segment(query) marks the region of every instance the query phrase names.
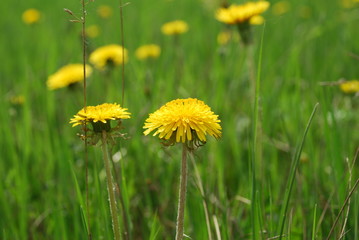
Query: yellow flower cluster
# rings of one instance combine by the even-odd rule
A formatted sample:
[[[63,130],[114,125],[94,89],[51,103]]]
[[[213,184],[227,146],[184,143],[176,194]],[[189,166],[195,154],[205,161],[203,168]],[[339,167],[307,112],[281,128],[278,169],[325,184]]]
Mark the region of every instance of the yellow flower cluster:
[[[111,65],[111,64],[115,66],[119,65],[123,63],[123,59],[124,57],[124,62],[125,64],[128,60],[128,54],[127,49],[126,49],[119,45],[113,44],[112,45],[108,45],[101,47],[98,48],[90,54],[89,61],[97,68],[101,70],[104,70],[107,65]]]
[[[234,4],[230,6],[227,8],[221,8],[217,10],[216,15],[217,20],[218,20],[227,24],[237,24],[241,23],[248,22],[254,17],[259,15],[268,9],[270,3],[266,1],[259,1],[255,2],[248,2],[244,4],[240,5],[236,5]]]
[[[153,113],[149,115],[149,116],[145,123],[144,128],[145,129],[144,134],[146,135],[155,130],[154,136],[159,134],[159,138],[169,140],[173,136],[173,142],[183,142],[195,140],[206,141],[206,133],[217,138],[221,137],[221,127],[219,123],[218,115],[214,115],[209,106],[202,101],[192,98],[186,99],[179,99],[169,102]]]
[[[61,68],[55,73],[49,76],[47,82],[47,87],[51,90],[66,87],[77,82],[83,81],[84,77],[83,69],[83,65],[81,64],[70,64]],[[92,68],[88,65],[86,65],[86,70],[87,76],[90,76],[92,72]]]
[[[156,58],[160,55],[161,51],[160,47],[158,45],[152,44],[148,44],[150,45],[144,45],[138,48],[135,53],[136,57],[141,60],[144,60],[148,58]]]
[[[342,83],[339,85],[341,90],[345,93],[355,93],[359,92],[359,80],[352,80],[350,81],[346,81]]]
[[[182,34],[188,31],[188,24],[184,21],[180,20],[176,20],[176,21],[169,22],[162,25],[161,30],[163,34],[168,35],[177,35]]]
[[[85,108],[81,109],[70,121],[73,125],[72,124],[73,127],[78,125],[85,124],[93,122],[94,123],[98,122],[107,123],[107,121],[112,120],[126,119],[130,118],[130,114],[131,113],[127,112],[127,108],[123,108],[119,106],[121,105],[114,103],[115,104],[105,103],[100,105],[94,106],[87,106],[85,112]]]
[[[87,37],[88,36],[90,38],[96,38],[100,33],[100,29],[98,25],[91,25],[87,27],[85,31]]]
[[[37,9],[31,8],[23,12],[22,17],[23,22],[29,25],[32,24],[36,23],[40,20],[41,14]]]

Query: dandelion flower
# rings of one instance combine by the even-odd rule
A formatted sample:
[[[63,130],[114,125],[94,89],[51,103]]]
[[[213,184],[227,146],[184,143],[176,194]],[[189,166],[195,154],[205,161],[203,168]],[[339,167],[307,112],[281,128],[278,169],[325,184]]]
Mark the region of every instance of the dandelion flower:
[[[29,25],[36,23],[40,20],[41,14],[37,9],[31,8],[23,12],[22,17],[23,22]]]
[[[72,127],[83,124],[92,123],[94,127],[94,131],[97,132],[98,128],[95,128],[102,125],[107,126],[106,130],[112,129],[109,124],[111,120],[117,120],[126,119],[130,118],[130,114],[127,110],[127,108],[122,108],[119,104],[115,103],[111,104],[112,103],[105,103],[100,105],[94,106],[88,106],[82,109],[76,114],[74,116],[69,122],[73,124]],[[101,124],[95,124],[99,122]]]
[[[124,56],[124,62],[125,64],[128,60],[128,56],[127,49],[126,49],[119,45],[113,44],[112,45],[108,45],[100,47],[94,51],[90,54],[89,61],[97,68],[101,70],[104,70],[106,66],[110,66],[112,65],[116,66],[122,64],[123,62],[123,54]]]
[[[161,30],[163,34],[168,35],[177,35],[182,34],[188,31],[188,24],[184,21],[180,20],[176,20],[174,21],[168,22],[163,25],[162,24]]]
[[[24,95],[14,95],[16,96],[12,96],[9,98],[9,102],[14,105],[23,105],[25,103],[25,99]]]
[[[234,4],[230,6],[227,8],[221,8],[217,10],[216,15],[217,20],[218,20],[227,24],[235,24],[249,22],[251,18],[252,18],[259,15],[268,9],[270,3],[266,1],[259,1],[255,2],[248,2],[244,4],[240,5],[236,5]]]
[[[113,12],[111,7],[107,5],[102,5],[97,8],[97,12],[100,17],[104,19],[106,19],[112,16]]]
[[[359,80],[350,80],[352,81],[347,81],[343,82],[339,85],[341,90],[345,93],[351,94],[349,93],[355,93],[359,92]]]
[[[96,38],[100,33],[100,29],[98,25],[91,25],[87,27],[85,31],[86,32],[86,36],[88,36],[90,38]]]
[[[51,90],[52,90],[69,86],[78,82],[83,81],[84,77],[83,68],[83,64],[70,64],[65,66],[60,69],[55,73],[49,76],[47,82],[47,87]],[[87,76],[90,76],[92,72],[92,68],[88,65],[86,65],[86,70]]]
[[[221,127],[219,124],[218,116],[213,113],[208,105],[197,99],[189,98],[187,99],[178,99],[169,102],[153,113],[149,115],[145,122],[144,129],[146,129],[143,134],[147,135],[155,129],[154,136],[159,134],[159,138],[167,140],[171,143],[180,142],[184,143],[190,141],[197,141],[206,142],[206,134],[216,137],[217,138],[221,138]]]
[[[161,51],[160,47],[158,45],[152,44],[148,44],[150,45],[144,45],[138,48],[135,53],[136,57],[141,60],[144,60],[148,58],[156,58],[160,55]]]

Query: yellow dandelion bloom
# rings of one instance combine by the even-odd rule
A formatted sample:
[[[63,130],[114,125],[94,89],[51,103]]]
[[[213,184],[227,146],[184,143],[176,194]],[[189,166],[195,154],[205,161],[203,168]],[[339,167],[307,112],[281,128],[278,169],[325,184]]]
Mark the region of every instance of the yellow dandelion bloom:
[[[249,22],[251,18],[259,15],[265,11],[269,8],[270,3],[266,1],[258,1],[256,2],[248,2],[246,3],[241,5],[237,5],[233,4],[227,8],[221,8],[217,10],[216,15],[216,19],[227,24],[237,24],[242,23]]]
[[[208,134],[217,138],[221,137],[221,127],[219,123],[218,115],[214,115],[209,106],[204,103],[204,102],[197,99],[189,98],[187,99],[178,99],[169,102],[153,113],[149,115],[145,122],[144,129],[148,129],[143,133],[146,135],[155,130],[153,136],[159,134],[159,138],[168,140],[172,138],[174,142],[180,142],[184,143],[190,141],[198,139],[204,143],[206,140],[206,135]]]
[[[290,10],[290,3],[287,1],[280,1],[276,3],[272,6],[272,11],[274,15],[282,15],[286,13]]]
[[[91,25],[87,27],[85,31],[87,36],[90,38],[96,38],[100,33],[100,29],[98,25]]]
[[[14,95],[16,96],[12,96],[9,98],[9,102],[14,105],[21,105],[25,103],[25,97],[22,95]]]
[[[70,85],[78,82],[83,81],[84,77],[83,70],[83,64],[70,64],[61,68],[55,73],[49,76],[47,81],[47,85],[48,89],[52,90],[69,86]],[[92,70],[91,66],[87,65],[86,66],[86,73],[88,77],[92,74]]]
[[[355,7],[356,3],[359,3],[359,0],[340,0],[340,5],[344,8],[351,8]]]
[[[106,19],[112,16],[113,12],[111,7],[107,5],[102,5],[97,8],[97,13],[101,18]]]
[[[135,53],[136,57],[141,60],[144,60],[148,58],[156,58],[160,55],[161,51],[161,49],[158,45],[152,44],[148,44],[150,45],[144,45],[138,48]]]
[[[177,35],[182,34],[188,31],[189,28],[187,23],[184,21],[180,20],[176,20],[164,24],[161,28],[162,33],[166,35]]]
[[[106,65],[112,65],[116,66],[122,64],[123,62],[123,54],[124,56],[124,62],[125,64],[128,60],[128,54],[127,49],[126,49],[119,45],[113,44],[112,45],[108,45],[100,47],[94,51],[90,54],[89,61],[97,68],[101,70],[105,69]]]
[[[87,106],[86,108],[86,112],[84,108],[82,109],[76,114],[74,116],[70,121],[69,123],[73,124],[72,127],[74,127],[78,125],[90,123],[96,123],[98,122],[107,123],[107,121],[114,120],[126,119],[130,118],[130,114],[131,113],[127,112],[127,108],[122,108],[119,104],[115,103],[113,104],[109,103],[105,103],[100,105],[94,106]]]
[[[359,92],[359,80],[352,80],[350,81],[346,81],[342,83],[339,85],[341,90],[345,93],[355,93]]]
[[[30,25],[31,24],[37,23],[40,19],[41,17],[41,13],[37,9],[31,8],[23,12],[22,17],[23,22]]]

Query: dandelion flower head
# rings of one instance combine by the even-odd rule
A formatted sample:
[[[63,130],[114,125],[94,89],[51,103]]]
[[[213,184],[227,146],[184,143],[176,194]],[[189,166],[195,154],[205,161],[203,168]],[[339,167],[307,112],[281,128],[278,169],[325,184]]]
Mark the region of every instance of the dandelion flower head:
[[[96,123],[98,122],[107,123],[107,121],[114,120],[126,119],[130,118],[130,114],[131,113],[127,112],[127,108],[122,108],[119,104],[115,103],[111,104],[112,103],[105,103],[100,105],[94,106],[87,106],[85,111],[85,108],[82,109],[76,114],[74,116],[70,121],[70,123],[74,124],[72,126],[74,127],[78,125],[90,123]]]
[[[111,7],[107,5],[102,5],[97,8],[97,12],[100,17],[104,19],[106,19],[112,16],[113,12]]]
[[[152,44],[148,44],[150,45],[144,45],[138,48],[135,53],[137,58],[141,60],[144,60],[148,58],[156,58],[160,55],[161,51],[160,47],[158,45]]]
[[[55,73],[49,76],[47,81],[47,85],[48,89],[52,90],[69,86],[78,82],[83,81],[84,77],[83,64],[70,64],[61,68]],[[92,74],[92,70],[91,66],[87,65],[86,66],[86,73],[88,77]]]
[[[124,57],[124,62],[125,64],[128,60],[128,54],[127,49],[126,49],[119,45],[113,44],[112,45],[108,45],[104,46],[98,48],[90,54],[89,61],[97,68],[101,70],[104,70],[107,65],[112,65],[116,66],[119,65],[123,63],[123,55]]]
[[[350,81],[346,81],[342,83],[339,85],[341,90],[345,93],[351,94],[349,93],[355,93],[359,92],[359,80],[352,80]]]
[[[248,2],[241,5],[237,5],[233,4],[227,8],[221,8],[217,10],[216,15],[216,19],[227,24],[237,24],[242,23],[249,22],[251,18],[252,18],[259,15],[265,11],[269,8],[270,3],[266,1],[258,1],[256,2]]]
[[[149,115],[145,122],[144,129],[146,129],[143,134],[148,135],[150,132],[155,131],[153,135],[159,135],[159,138],[167,140],[172,140],[173,143],[177,142],[181,142],[183,143],[194,140],[198,140],[202,142],[206,142],[206,134],[216,137],[217,138],[221,138],[221,126],[219,125],[220,121],[217,116],[211,111],[210,107],[200,100],[192,98],[186,99],[178,99],[169,102],[153,113]]]
[[[31,8],[23,12],[22,17],[23,22],[29,25],[32,24],[36,23],[40,20],[41,14],[37,9]]]
[[[180,20],[176,20],[174,21],[168,22],[163,25],[162,24],[161,30],[163,34],[168,35],[177,35],[182,34],[188,31],[188,24],[184,21]]]

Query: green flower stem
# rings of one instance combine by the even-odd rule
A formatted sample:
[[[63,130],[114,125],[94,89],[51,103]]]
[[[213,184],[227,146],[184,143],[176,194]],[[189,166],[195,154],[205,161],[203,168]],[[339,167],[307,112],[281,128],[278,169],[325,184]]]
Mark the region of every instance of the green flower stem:
[[[103,156],[106,172],[107,184],[107,188],[109,196],[110,207],[112,220],[113,227],[114,237],[115,240],[120,240],[120,229],[118,220],[118,216],[116,206],[116,202],[114,192],[114,185],[112,181],[112,176],[110,166],[110,162],[108,156],[107,137],[107,133],[104,129],[102,132],[102,148]]]
[[[175,239],[177,240],[181,240],[183,239],[184,227],[184,218],[185,202],[186,198],[187,178],[187,148],[186,144],[183,144],[182,157],[181,168],[180,185],[179,194],[178,211],[176,227],[176,235]]]

